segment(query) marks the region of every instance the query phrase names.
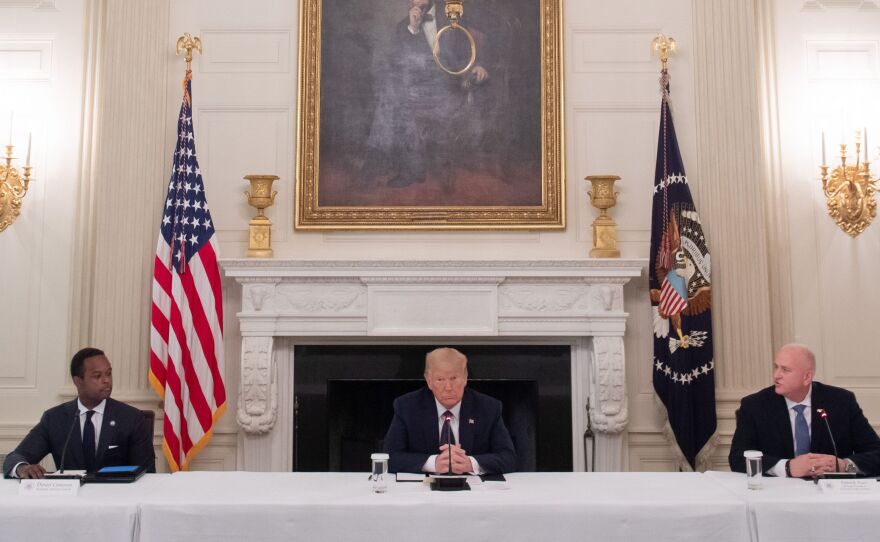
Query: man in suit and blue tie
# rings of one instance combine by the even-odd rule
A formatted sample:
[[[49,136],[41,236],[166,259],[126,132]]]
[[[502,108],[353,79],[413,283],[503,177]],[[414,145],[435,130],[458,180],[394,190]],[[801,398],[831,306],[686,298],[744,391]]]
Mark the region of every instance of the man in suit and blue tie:
[[[736,415],[737,424],[730,451],[729,464],[733,471],[745,472],[744,450],[758,450],[763,452],[765,472],[774,476],[807,477],[833,471],[845,471],[874,476],[880,474],[880,439],[862,412],[853,393],[844,389],[823,384],[813,380],[816,366],[814,354],[803,345],[790,344],[781,348],[774,361],[774,385],[742,399],[741,406]],[[829,432],[829,428],[837,447],[837,457]]]
[[[101,350],[94,348],[83,348],[72,357],[70,368],[71,375],[78,394],[77,399],[46,410],[39,422],[12,453],[4,461],[3,470],[5,477],[26,478],[43,478],[47,471],[38,463],[50,453],[57,468],[63,466],[65,470],[83,470],[94,472],[106,466],[145,466],[148,472],[155,472],[155,456],[146,417],[140,410],[110,398],[112,390],[112,370],[109,360]]]
[[[454,474],[490,474],[510,472],[516,469],[516,455],[512,441],[501,416],[502,406],[498,400],[467,388],[467,358],[460,352],[451,348],[439,348],[427,353],[424,374],[427,386],[399,397],[394,402],[394,416],[385,438],[385,451],[390,454],[389,470],[393,472],[413,472],[446,473],[451,470]],[[447,432],[451,432],[452,446],[447,445]]]

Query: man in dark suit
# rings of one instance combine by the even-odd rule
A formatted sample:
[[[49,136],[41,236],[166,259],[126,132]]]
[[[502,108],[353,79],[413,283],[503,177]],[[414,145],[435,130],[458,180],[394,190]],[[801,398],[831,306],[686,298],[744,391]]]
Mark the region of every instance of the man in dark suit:
[[[78,393],[77,399],[46,410],[39,422],[12,453],[6,457],[3,467],[4,476],[20,478],[43,478],[46,472],[39,463],[47,454],[52,454],[55,465],[61,468],[62,461],[65,470],[85,470],[91,473],[104,467],[125,465],[146,466],[149,472],[155,472],[155,456],[146,417],[140,410],[110,398],[112,387],[112,369],[109,361],[102,351],[94,348],[84,348],[75,354],[71,361],[70,372]]]
[[[742,399],[741,406],[736,415],[737,424],[730,451],[729,464],[733,471],[745,472],[744,450],[758,450],[763,452],[765,472],[775,476],[808,477],[832,471],[848,471],[874,476],[880,473],[880,439],[862,412],[853,393],[847,390],[813,381],[815,369],[815,357],[809,349],[801,345],[789,344],[780,349],[774,362],[774,385]],[[837,447],[838,458],[834,454],[834,450],[823,415],[827,415],[827,420]]]
[[[390,454],[389,468],[391,472],[469,473],[480,474],[512,472],[516,466],[516,456],[512,441],[501,416],[502,406],[499,401],[486,395],[467,389],[467,358],[455,349],[439,348],[427,354],[425,365],[426,387],[399,397],[394,402],[394,416],[385,438],[385,451]],[[447,443],[448,438],[452,443],[451,448]]]

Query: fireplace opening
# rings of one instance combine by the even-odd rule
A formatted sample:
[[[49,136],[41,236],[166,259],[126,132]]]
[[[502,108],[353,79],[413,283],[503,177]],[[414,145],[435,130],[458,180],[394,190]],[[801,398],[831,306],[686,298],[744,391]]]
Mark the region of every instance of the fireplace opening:
[[[435,346],[393,345],[346,345],[342,346],[296,346],[294,378],[295,409],[294,416],[294,471],[333,471],[354,472],[370,470],[370,453],[382,450],[384,436],[393,415],[392,402],[398,396],[423,386],[424,355]],[[456,346],[468,357],[468,387],[502,401],[504,420],[516,448],[519,471],[572,471],[570,346],[565,345]]]

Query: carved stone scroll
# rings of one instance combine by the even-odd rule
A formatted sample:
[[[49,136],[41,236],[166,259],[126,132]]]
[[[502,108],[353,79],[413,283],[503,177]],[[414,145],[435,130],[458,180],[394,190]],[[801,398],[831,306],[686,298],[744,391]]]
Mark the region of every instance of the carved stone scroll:
[[[591,410],[592,426],[600,432],[613,433],[619,433],[625,429],[628,419],[625,373],[625,362],[623,337],[594,337],[593,342],[593,365],[591,373],[590,394],[597,407]]]
[[[273,337],[242,337],[242,352],[240,394],[238,404],[237,421],[246,433],[259,434],[266,433],[272,429],[275,423],[277,412],[278,393],[275,367],[272,353]]]

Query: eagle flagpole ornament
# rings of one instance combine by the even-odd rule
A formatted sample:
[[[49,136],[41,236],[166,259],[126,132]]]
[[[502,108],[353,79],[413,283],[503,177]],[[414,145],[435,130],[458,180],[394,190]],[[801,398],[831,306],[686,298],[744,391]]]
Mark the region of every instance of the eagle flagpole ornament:
[[[707,443],[712,439],[717,427],[714,390],[714,363],[711,322],[711,261],[700,218],[692,199],[675,132],[670,105],[670,90],[667,66],[669,53],[675,50],[675,41],[660,35],[652,43],[653,49],[660,54],[662,65],[660,83],[662,96],[660,128],[653,193],[651,247],[649,270],[650,294],[653,316],[654,345],[653,378],[655,391],[666,407],[671,431],[682,454],[693,469],[705,459]]]

